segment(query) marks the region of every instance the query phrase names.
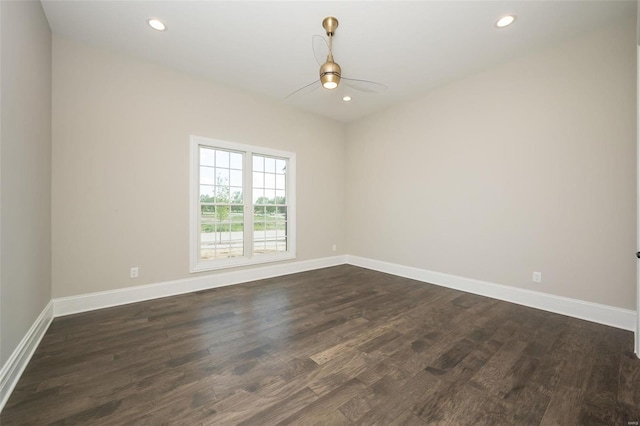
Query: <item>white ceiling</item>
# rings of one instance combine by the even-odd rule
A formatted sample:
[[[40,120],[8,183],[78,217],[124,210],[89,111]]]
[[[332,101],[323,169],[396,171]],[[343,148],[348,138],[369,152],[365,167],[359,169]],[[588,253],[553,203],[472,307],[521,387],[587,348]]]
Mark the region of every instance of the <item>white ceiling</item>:
[[[43,6],[53,32],[90,44],[96,45],[209,78],[216,82],[344,122],[348,122],[418,95],[445,83],[477,72],[515,57],[622,19],[636,17],[636,1],[439,1],[409,2],[398,1],[288,2],[256,1],[45,1]],[[334,39],[334,55],[345,77],[373,80],[389,86],[387,92],[376,94],[350,91],[343,85],[333,91],[321,89],[284,99],[289,93],[317,79],[319,67],[312,52],[312,34],[324,34],[321,22],[329,14],[337,17],[340,24]],[[494,28],[495,21],[505,13],[519,16],[513,26],[500,30]],[[146,19],[157,16],[167,24],[168,31],[158,33],[147,26]],[[353,101],[347,104],[341,100],[344,94],[353,95]]]

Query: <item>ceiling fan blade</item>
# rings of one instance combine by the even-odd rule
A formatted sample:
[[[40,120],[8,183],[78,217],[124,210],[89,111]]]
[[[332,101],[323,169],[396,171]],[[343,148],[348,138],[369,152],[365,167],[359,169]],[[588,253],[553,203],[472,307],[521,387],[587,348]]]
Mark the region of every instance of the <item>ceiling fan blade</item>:
[[[296,90],[285,97],[285,99],[287,99],[299,93],[309,93],[314,91],[320,87],[320,80],[318,79],[313,82],[306,85]]]
[[[312,35],[312,44],[313,54],[319,66],[325,63],[329,54],[329,46],[326,40],[323,36],[319,35]]]
[[[341,77],[341,81],[347,86],[353,89],[364,92],[373,93],[380,93],[385,91],[389,88],[386,85],[372,81],[366,80]]]

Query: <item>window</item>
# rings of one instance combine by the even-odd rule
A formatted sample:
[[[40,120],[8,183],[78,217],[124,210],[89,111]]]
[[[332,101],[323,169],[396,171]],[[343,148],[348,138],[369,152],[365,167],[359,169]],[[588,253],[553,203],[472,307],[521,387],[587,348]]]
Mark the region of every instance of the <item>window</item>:
[[[191,136],[191,272],[195,272],[295,258],[295,154],[287,152]]]

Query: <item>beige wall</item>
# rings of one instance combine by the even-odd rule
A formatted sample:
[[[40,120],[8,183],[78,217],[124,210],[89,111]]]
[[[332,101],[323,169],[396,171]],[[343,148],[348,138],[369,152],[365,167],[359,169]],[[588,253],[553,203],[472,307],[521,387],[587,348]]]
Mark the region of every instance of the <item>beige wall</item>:
[[[347,253],[435,271],[631,309],[635,309],[636,175],[636,69],[635,20],[631,20],[528,56],[436,90],[419,99],[352,124],[347,128]],[[542,272],[543,282],[535,285],[531,280],[533,270]]]
[[[51,184],[51,33],[40,3],[31,1],[11,2],[1,1],[0,5],[1,25],[1,64],[0,171],[0,230],[1,234],[0,291],[0,366],[4,364],[51,298]]]
[[[189,215],[189,134],[296,152],[297,156],[297,261],[344,254],[344,125],[291,109],[184,74],[54,36],[53,51],[53,298],[189,277]],[[132,265],[140,268],[139,279],[129,279],[129,269]],[[332,252],[332,244],[337,244],[338,252]]]

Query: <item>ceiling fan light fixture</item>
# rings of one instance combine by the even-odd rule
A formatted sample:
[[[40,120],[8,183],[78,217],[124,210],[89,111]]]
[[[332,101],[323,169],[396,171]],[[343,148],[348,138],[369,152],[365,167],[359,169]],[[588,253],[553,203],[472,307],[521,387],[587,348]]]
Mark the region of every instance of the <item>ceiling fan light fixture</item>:
[[[330,60],[329,60],[323,64],[320,69],[320,80],[323,87],[330,90],[337,88],[339,84],[341,76],[341,70],[340,66],[336,63]]]

